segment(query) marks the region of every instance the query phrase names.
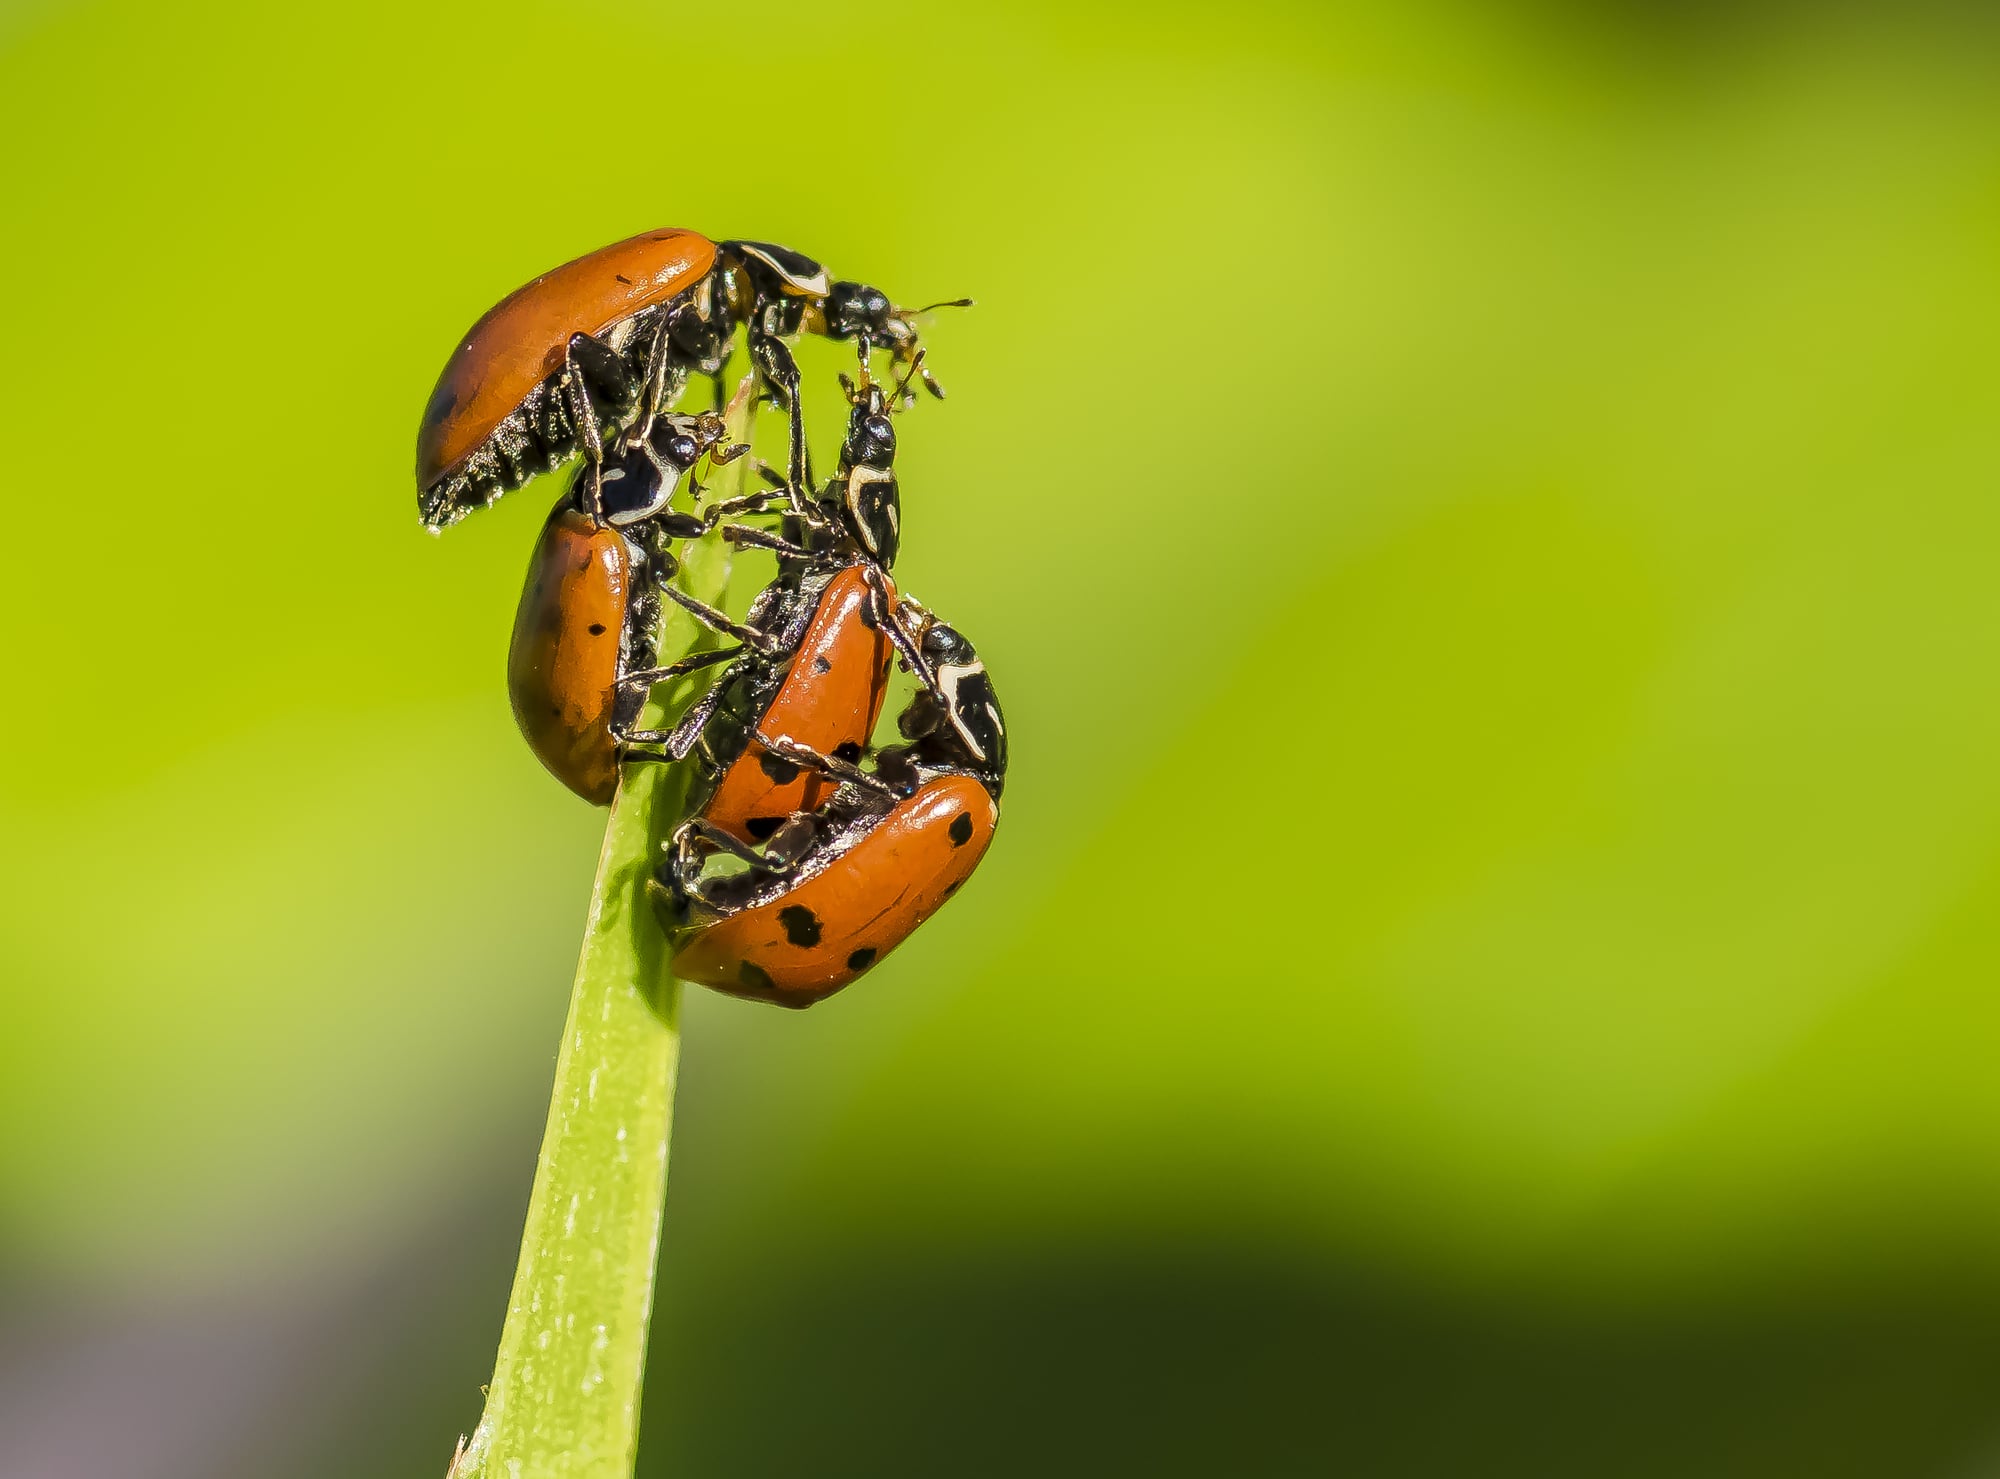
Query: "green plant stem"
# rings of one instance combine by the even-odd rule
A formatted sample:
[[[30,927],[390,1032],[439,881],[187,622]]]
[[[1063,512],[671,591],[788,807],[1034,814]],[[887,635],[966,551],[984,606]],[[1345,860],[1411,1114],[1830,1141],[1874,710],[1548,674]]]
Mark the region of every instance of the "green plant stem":
[[[634,1469],[641,1390],[665,1188],[679,1045],[680,985],[667,974],[667,945],[646,890],[665,835],[681,812],[686,780],[681,765],[627,764],[605,833],[506,1320],[482,1418],[448,1471],[451,1479],[626,1479]],[[706,601],[720,602],[729,576],[728,547],[711,537],[687,548],[679,579],[682,589]],[[659,647],[663,663],[692,650],[710,635],[678,606],[666,601]],[[748,410],[732,420],[738,440],[749,439]]]

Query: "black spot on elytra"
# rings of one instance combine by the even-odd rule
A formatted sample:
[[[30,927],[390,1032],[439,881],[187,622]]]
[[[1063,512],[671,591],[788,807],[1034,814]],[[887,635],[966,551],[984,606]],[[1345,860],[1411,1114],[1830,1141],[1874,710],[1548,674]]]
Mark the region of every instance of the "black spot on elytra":
[[[944,899],[948,899],[954,895],[963,884],[964,880],[962,879],[952,882],[941,897]]]
[[[872,947],[864,947],[851,953],[847,960],[848,969],[859,971],[867,968],[876,959],[877,951]]]
[[[797,948],[809,948],[818,944],[821,938],[822,928],[821,922],[811,909],[802,905],[792,905],[781,910],[777,917],[786,932],[787,941]]]
[[[616,279],[619,283],[627,285],[632,285],[632,280],[621,273],[622,274],[615,274]]]
[[[592,622],[587,629],[591,636],[603,636],[607,630],[603,623],[598,623]]]
[[[954,846],[962,846],[970,840],[974,829],[973,820],[968,812],[963,812],[949,825],[948,834]]]
[[[823,656],[816,656],[813,661],[813,672],[822,675],[831,671],[832,666],[829,660]]]
[[[746,959],[739,963],[738,977],[741,984],[753,989],[769,992],[775,992],[777,988],[769,974],[753,962]]]
[[[837,746],[833,752],[835,758],[851,763],[858,762],[862,754],[862,746],[857,742],[849,739]]]
[[[788,784],[797,779],[800,773],[800,766],[778,755],[760,748],[758,758],[759,767],[765,776],[778,785]]]
[[[784,821],[782,817],[752,817],[745,822],[745,830],[755,840],[762,841],[768,839]]]

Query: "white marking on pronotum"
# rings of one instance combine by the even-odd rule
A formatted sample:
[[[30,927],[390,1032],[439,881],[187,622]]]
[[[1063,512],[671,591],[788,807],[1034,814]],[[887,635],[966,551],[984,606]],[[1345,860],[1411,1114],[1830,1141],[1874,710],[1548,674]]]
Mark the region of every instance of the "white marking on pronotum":
[[[855,467],[848,476],[845,501],[851,521],[865,532],[865,521],[863,515],[864,499],[868,489],[880,484],[887,484],[893,492],[896,480],[892,472],[863,465]],[[899,533],[899,519],[897,505],[893,497],[884,504],[884,511],[891,533]],[[872,548],[870,553],[880,553]]]
[[[961,739],[976,758],[983,761],[990,758],[968,730],[960,715],[958,689],[965,678],[975,675],[983,675],[985,671],[983,663],[968,664],[948,664],[940,667],[936,674],[940,692],[944,695],[952,722]]]
[[[830,282],[825,268],[814,264],[818,269],[814,275],[802,278],[788,269],[774,257],[754,244],[745,242],[737,244],[743,251],[768,266],[789,289],[803,296],[826,296],[830,291]]]
[[[655,516],[669,505],[687,470],[669,462],[662,472],[669,468],[675,473],[671,479],[663,476],[656,482],[654,496],[642,507],[609,515],[609,523],[622,527]],[[613,467],[602,470],[601,479],[606,486],[625,480],[627,475],[623,469]]]

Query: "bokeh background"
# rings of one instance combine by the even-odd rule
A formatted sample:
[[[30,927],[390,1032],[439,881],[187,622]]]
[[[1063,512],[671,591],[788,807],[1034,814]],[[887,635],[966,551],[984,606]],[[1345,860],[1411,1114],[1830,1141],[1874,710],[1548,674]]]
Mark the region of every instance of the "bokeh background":
[[[12,1479],[435,1476],[477,1414],[504,1303],[602,818],[548,780],[511,730],[501,662],[519,580],[553,481],[432,540],[416,527],[409,467],[418,412],[456,336],[503,291],[584,249],[663,222],[787,241],[911,301],[977,295],[929,335],[950,396],[905,421],[906,583],[974,635],[996,671],[1016,742],[1005,827],[975,886],[861,988],[805,1016],[693,996],[645,1422],[643,1475],[1993,1475],[2000,1461],[2000,33],[1954,7],[1516,3],[1035,5],[193,4],[12,0],[0,22],[7,511],[0,836],[0,1474]]]

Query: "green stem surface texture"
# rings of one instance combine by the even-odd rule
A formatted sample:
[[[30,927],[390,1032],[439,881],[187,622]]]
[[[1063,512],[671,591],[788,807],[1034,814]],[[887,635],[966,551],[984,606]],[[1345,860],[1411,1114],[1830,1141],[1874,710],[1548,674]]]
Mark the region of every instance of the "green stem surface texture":
[[[679,1046],[680,985],[669,976],[667,945],[646,889],[666,835],[681,814],[686,778],[683,765],[626,764],[602,846],[509,1306],[481,1421],[452,1464],[447,1479],[628,1479],[634,1470],[642,1382],[665,1189]],[[687,546],[679,579],[680,588],[712,604],[721,601],[730,571],[726,545],[709,537]],[[690,652],[710,635],[679,607],[664,601],[660,662]],[[683,680],[662,693],[671,708],[700,680]],[[731,417],[738,440],[748,440],[747,416]]]

